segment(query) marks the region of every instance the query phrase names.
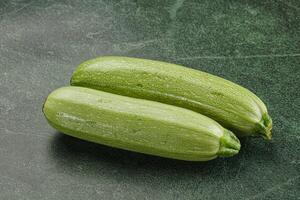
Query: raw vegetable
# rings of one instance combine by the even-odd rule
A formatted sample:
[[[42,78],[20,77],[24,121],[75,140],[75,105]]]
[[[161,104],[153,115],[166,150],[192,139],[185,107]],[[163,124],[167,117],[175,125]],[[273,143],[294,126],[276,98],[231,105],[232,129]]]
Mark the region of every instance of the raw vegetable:
[[[44,114],[49,123],[56,129],[66,134],[89,141],[123,149],[154,155],[170,158],[193,161],[204,161],[213,159],[219,156],[226,157],[232,156],[238,153],[240,148],[240,143],[233,133],[225,129],[215,121],[198,113],[182,108],[157,102],[133,98],[109,93],[87,88],[70,86],[60,88],[52,92],[47,98],[44,104],[43,109]]]
[[[261,136],[267,139],[271,138],[272,121],[267,111],[265,104],[254,94],[248,90],[234,83],[224,79],[207,73],[173,64],[157,61],[135,58],[107,56],[89,60],[79,65],[72,75],[71,81],[71,85],[87,87],[121,95],[156,101],[189,109],[207,116],[218,122],[223,126],[231,130],[240,137],[245,136]]]

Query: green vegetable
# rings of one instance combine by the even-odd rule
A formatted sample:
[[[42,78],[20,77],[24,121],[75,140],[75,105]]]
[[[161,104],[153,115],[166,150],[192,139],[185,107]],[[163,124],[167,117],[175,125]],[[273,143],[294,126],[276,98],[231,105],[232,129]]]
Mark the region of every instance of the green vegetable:
[[[56,129],[66,134],[89,141],[123,149],[165,157],[184,160],[195,161],[204,161],[213,159],[219,156],[227,157],[237,154],[240,148],[240,143],[233,133],[225,129],[212,119],[192,111],[182,108],[156,102],[117,95],[87,88],[70,86],[58,89],[54,91],[48,96],[43,108],[44,114],[49,123]]]
[[[203,72],[168,63],[150,60],[122,57],[99,57],[80,64],[74,72],[71,79],[71,85],[87,87],[121,95],[156,101],[189,109],[207,116],[215,120],[225,127],[233,131],[239,136],[260,136],[270,139],[271,137],[272,121],[263,102],[254,94],[248,90],[234,83],[219,77]]]

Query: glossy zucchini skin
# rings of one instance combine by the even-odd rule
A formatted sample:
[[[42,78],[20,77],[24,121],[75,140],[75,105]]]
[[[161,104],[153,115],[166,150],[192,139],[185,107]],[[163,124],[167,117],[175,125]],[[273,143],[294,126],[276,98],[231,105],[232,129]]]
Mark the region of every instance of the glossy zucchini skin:
[[[68,86],[60,88],[52,92],[47,98],[43,107],[43,112],[49,124],[59,131],[66,134],[85,140],[109,146],[152,155],[176,159],[191,161],[204,161],[213,159],[219,156],[227,157],[232,156],[238,153],[240,148],[240,143],[233,133],[225,129],[215,121],[207,117],[192,111],[170,105],[108,93],[88,88]]]
[[[157,61],[136,58],[107,56],[86,61],[79,65],[73,73],[71,80],[71,85],[87,87],[121,95],[156,101],[189,109],[207,116],[218,122],[223,126],[231,130],[240,137],[245,136],[261,136],[267,139],[271,138],[272,121],[267,111],[265,104],[254,94],[248,90],[234,83],[224,79],[207,73],[192,69],[169,63]]]

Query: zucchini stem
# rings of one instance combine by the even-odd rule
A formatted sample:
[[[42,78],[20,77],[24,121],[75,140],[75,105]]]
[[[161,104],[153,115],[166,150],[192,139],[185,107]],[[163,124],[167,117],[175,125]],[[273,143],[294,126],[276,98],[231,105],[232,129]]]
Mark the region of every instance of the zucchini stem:
[[[265,139],[270,140],[272,137],[272,132],[271,132],[273,124],[272,125],[272,120],[270,116],[266,113],[264,113],[260,122],[259,124],[258,122],[258,135],[262,136]]]
[[[224,129],[224,133],[222,137],[220,139],[220,146],[219,150],[217,154],[221,157],[230,157],[238,153],[240,149],[241,145],[239,140],[238,139],[231,131]]]

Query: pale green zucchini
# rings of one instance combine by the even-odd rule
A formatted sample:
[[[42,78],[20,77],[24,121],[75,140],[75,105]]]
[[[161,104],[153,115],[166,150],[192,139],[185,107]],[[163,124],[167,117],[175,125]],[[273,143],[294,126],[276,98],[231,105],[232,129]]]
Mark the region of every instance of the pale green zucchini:
[[[192,111],[182,108],[156,102],[117,95],[87,88],[70,86],[58,89],[52,92],[47,98],[44,104],[43,109],[44,114],[50,125],[63,133],[89,141],[101,144],[142,153],[183,160],[194,161],[204,161],[213,159],[219,156],[225,157],[232,156],[238,153],[240,148],[240,143],[233,133],[225,129],[215,121],[207,117]]]
[[[197,112],[207,116],[215,120],[225,127],[233,131],[239,136],[262,136],[269,139],[271,138],[272,121],[267,112],[265,104],[254,94],[248,90],[234,83],[224,79],[207,73],[173,64],[157,61],[135,58],[107,56],[89,60],[79,65],[74,72],[71,79],[71,85],[87,87],[121,95],[151,100],[186,108]]]

